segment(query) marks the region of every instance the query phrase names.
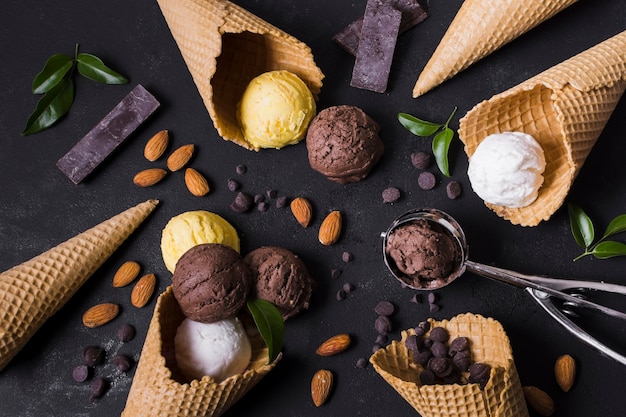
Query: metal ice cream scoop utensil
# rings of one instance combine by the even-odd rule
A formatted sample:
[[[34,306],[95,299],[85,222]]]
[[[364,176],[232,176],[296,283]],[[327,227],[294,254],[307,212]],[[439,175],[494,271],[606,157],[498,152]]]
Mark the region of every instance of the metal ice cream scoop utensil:
[[[590,335],[567,316],[572,314],[569,307],[582,307],[597,311],[619,319],[626,320],[626,313],[589,301],[582,297],[580,293],[589,290],[601,291],[616,294],[626,295],[626,286],[601,282],[559,279],[523,274],[513,271],[477,263],[468,259],[468,244],[462,229],[455,219],[446,213],[436,209],[417,209],[408,212],[395,219],[386,232],[380,234],[383,239],[383,254],[386,265],[395,277],[412,288],[420,290],[432,290],[436,287],[417,287],[407,284],[406,277],[397,268],[386,250],[388,238],[392,231],[401,226],[422,219],[437,223],[450,232],[457,244],[460,251],[460,260],[457,270],[452,273],[447,281],[441,284],[438,288],[445,286],[467,271],[477,275],[493,279],[525,289],[540,306],[552,317],[580,340],[595,348],[601,353],[626,366],[626,356],[617,352]],[[559,308],[552,302],[554,297],[563,300],[563,307]]]

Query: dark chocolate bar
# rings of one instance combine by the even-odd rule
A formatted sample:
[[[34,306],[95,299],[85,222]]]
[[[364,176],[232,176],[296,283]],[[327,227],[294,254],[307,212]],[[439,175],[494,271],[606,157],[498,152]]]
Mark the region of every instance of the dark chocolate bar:
[[[421,4],[416,0],[396,0],[392,2],[393,6],[402,12],[402,18],[399,30],[400,35],[425,20],[429,15],[428,9]],[[356,56],[358,48],[360,35],[363,21],[363,16],[347,25],[344,29],[333,37],[333,41],[350,54]]]
[[[121,144],[159,107],[160,103],[142,85],[138,85],[89,132],[57,162],[57,166],[73,183],[78,184],[86,177]]]
[[[393,6],[390,0],[368,0],[365,11],[354,68],[350,85],[354,87],[381,93],[385,92],[395,49],[402,13]]]

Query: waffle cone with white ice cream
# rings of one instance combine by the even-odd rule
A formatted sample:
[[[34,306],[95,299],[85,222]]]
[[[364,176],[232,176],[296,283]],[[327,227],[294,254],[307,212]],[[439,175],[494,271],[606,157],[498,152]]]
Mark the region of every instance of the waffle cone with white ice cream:
[[[519,0],[505,1],[479,0],[465,0],[432,56],[418,78],[413,90],[413,97],[417,97],[422,95],[468,67],[556,14],[567,7],[576,2],[576,0]]]
[[[246,140],[236,118],[237,105],[250,81],[257,76],[268,71],[285,70],[297,75],[307,86],[315,97],[319,94],[324,75],[316,65],[310,48],[302,42],[246,10],[227,0],[157,0],[164,16],[207,109],[220,136],[248,149],[259,149]]]
[[[148,200],[117,215],[35,257],[0,274],[0,370],[2,370],[43,324],[65,304],[83,284],[135,230],[155,208],[158,201]]]
[[[231,376],[219,382],[209,376],[189,381],[181,372],[177,366],[174,350],[175,336],[179,325],[186,319],[179,305],[170,286],[158,299],[133,380],[125,408],[122,413],[123,417],[155,416],[164,417],[190,417],[209,416],[216,417],[222,414],[261,380],[276,364],[279,359],[269,364],[267,347],[253,325],[246,326],[252,349],[252,357],[246,371]]]
[[[423,417],[453,416],[458,417],[528,417],[528,411],[514,361],[509,339],[500,323],[493,319],[470,313],[456,316],[449,320],[437,321],[429,319],[431,330],[435,327],[443,327],[448,331],[451,340],[457,337],[469,337],[471,354],[473,362],[482,362],[491,366],[489,379],[482,390],[478,383],[422,385],[419,376],[422,366],[413,362],[411,355],[404,342],[408,336],[415,333],[414,329],[402,331],[402,341],[394,341],[385,348],[379,350],[370,357],[370,361],[379,375],[387,382]]]
[[[626,88],[626,30],[504,92],[478,104],[460,120],[459,136],[470,159],[483,139],[492,134],[507,132],[523,132],[532,136],[543,147],[546,163],[543,183],[534,202],[524,207],[508,207],[485,202],[497,215],[522,226],[534,226],[550,218],[562,205],[576,176],[611,116]]]

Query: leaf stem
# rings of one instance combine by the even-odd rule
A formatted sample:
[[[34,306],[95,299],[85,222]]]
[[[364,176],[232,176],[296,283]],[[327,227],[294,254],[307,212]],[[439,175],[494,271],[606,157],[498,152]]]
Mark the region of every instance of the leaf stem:
[[[457,107],[455,106],[452,112],[448,118],[445,124],[445,125],[442,126],[446,128],[448,127],[448,125],[455,114],[457,110]]]

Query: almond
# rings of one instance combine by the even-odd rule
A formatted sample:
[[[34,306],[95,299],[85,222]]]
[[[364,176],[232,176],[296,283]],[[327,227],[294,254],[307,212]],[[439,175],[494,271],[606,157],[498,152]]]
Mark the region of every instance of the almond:
[[[113,287],[120,288],[118,287],[123,287],[131,283],[138,275],[140,271],[140,266],[137,262],[133,261],[127,261],[121,265],[115,274],[113,278]]]
[[[297,197],[291,201],[290,206],[292,212],[294,216],[298,222],[301,226],[306,228],[309,224],[312,218],[312,208],[310,202],[306,199],[302,197]]]
[[[185,172],[185,183],[189,191],[194,195],[200,197],[206,195],[210,190],[209,184],[203,175],[193,168],[187,168]]]
[[[570,390],[574,383],[576,372],[576,363],[572,356],[566,354],[559,357],[555,363],[554,369],[556,381],[559,386],[564,392],[568,392]]]
[[[152,168],[141,171],[135,175],[133,181],[137,186],[144,187],[149,187],[154,185],[160,181],[165,177],[167,173],[164,169],[156,168]]]
[[[82,318],[83,324],[87,327],[91,328],[95,328],[103,325],[111,321],[118,315],[119,311],[119,305],[112,303],[101,303],[90,308],[84,313]]]
[[[341,233],[342,225],[342,217],[340,211],[331,211],[323,221],[320,227],[318,237],[319,241],[324,245],[331,245],[337,242]]]
[[[190,160],[193,155],[194,151],[194,144],[188,144],[182,146],[178,148],[168,157],[167,162],[167,166],[170,171],[177,171],[183,168]]]
[[[329,396],[332,389],[333,381],[333,376],[332,372],[328,370],[323,369],[317,371],[314,375],[311,382],[311,396],[314,404],[318,407],[325,403]]]
[[[328,339],[321,344],[316,350],[316,354],[323,356],[330,356],[342,352],[348,348],[351,342],[349,334],[344,333],[342,334],[338,334]]]
[[[167,130],[162,130],[157,132],[153,137],[149,139],[145,146],[144,151],[144,157],[149,161],[153,162],[160,158],[164,153],[168,145],[169,141],[169,134]]]
[[[551,416],[554,412],[554,403],[552,398],[544,391],[534,386],[526,386],[522,388],[526,400],[533,409],[539,414],[546,417]]]
[[[140,308],[146,305],[152,296],[154,292],[156,285],[156,275],[152,274],[147,274],[141,277],[134,287],[131,294],[131,303],[136,307]]]

